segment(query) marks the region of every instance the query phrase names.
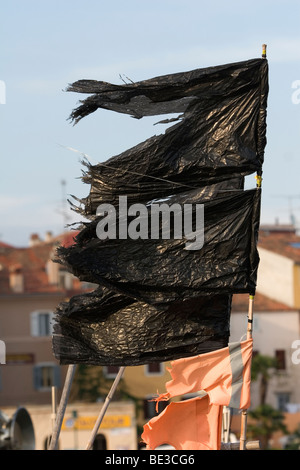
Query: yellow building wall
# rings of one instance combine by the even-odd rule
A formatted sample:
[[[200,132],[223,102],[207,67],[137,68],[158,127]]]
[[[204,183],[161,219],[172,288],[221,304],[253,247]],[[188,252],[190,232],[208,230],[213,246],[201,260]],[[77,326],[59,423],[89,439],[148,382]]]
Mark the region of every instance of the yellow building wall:
[[[124,374],[124,380],[126,383],[126,388],[129,393],[139,398],[144,398],[147,396],[165,392],[165,383],[171,379],[170,373],[167,371],[167,367],[169,367],[171,363],[163,363],[162,374],[156,374],[146,375],[146,366],[143,365],[139,366],[134,366],[126,367]]]
[[[100,427],[96,433],[104,435],[106,442],[107,450],[137,450],[137,436],[135,407],[134,403],[127,401],[122,402],[111,402],[105,414]],[[90,441],[95,423],[103,405],[103,401],[95,404],[74,402],[67,405],[59,437],[59,450],[84,450]],[[46,450],[46,444],[52,433],[53,425],[53,418],[51,406],[43,405],[38,406],[34,405],[27,405],[25,408],[29,414],[32,422],[35,438],[35,450]],[[7,407],[0,410],[11,419],[17,409],[16,408]]]

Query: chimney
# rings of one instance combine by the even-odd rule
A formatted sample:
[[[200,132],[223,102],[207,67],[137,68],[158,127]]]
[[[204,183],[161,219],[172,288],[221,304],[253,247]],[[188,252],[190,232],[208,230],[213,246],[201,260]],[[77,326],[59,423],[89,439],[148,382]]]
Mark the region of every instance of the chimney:
[[[45,235],[45,242],[48,243],[52,241],[53,237],[53,235],[51,231],[47,231]]]
[[[29,246],[34,246],[40,243],[41,241],[38,234],[34,233],[32,234],[31,234],[29,242]]]
[[[22,271],[22,266],[20,265],[17,265],[10,267],[9,278],[9,284],[12,291],[16,293],[20,293],[24,292],[24,277]]]
[[[59,279],[59,267],[58,263],[53,262],[51,258],[47,261],[46,266],[46,270],[48,277],[48,282],[53,285],[58,285]]]

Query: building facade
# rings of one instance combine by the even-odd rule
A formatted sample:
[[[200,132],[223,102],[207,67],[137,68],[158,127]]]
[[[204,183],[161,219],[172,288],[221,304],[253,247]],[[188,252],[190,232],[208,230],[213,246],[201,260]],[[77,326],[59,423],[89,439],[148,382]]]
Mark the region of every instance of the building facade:
[[[275,408],[285,412],[294,409],[300,411],[300,311],[292,308],[257,293],[254,298],[252,331],[253,341],[253,354],[259,354],[271,357],[277,360],[278,365],[276,370],[271,371],[271,378],[268,384],[266,402]],[[231,318],[231,330],[230,341],[238,341],[246,337],[248,314],[248,295],[236,295],[233,300],[233,304]],[[251,408],[255,408],[260,404],[259,391],[259,381],[255,382],[252,381],[251,388]]]
[[[18,248],[2,243],[0,245],[0,347],[0,393],[0,410],[9,416],[20,407],[25,407],[32,415],[38,438],[37,448],[44,448],[45,440],[49,436],[51,409],[53,402],[53,389],[57,390],[57,398],[59,402],[65,381],[68,366],[61,366],[54,356],[52,349],[52,335],[55,310],[58,304],[76,294],[93,289],[95,286],[81,282],[63,269],[59,264],[53,262],[57,246],[61,244],[67,245],[73,242],[73,237],[77,234],[72,232],[53,237],[48,233],[43,241],[36,235],[32,236],[28,247]],[[111,428],[104,431],[106,446],[110,448],[121,448],[123,444],[128,449],[127,436],[130,441],[130,448],[138,446],[137,426],[141,434],[143,424],[157,413],[152,398],[168,379],[168,374],[165,364],[150,364],[143,366],[127,367],[122,379],[121,388],[125,388],[129,397],[134,397],[134,419],[131,400],[124,402],[124,395],[121,402],[113,401],[108,410],[108,415],[127,416],[124,422],[130,423],[127,430],[123,424],[121,430],[112,428],[116,420],[110,420]],[[93,374],[99,376],[99,382],[104,385],[104,391],[99,389],[99,396],[95,398],[96,405],[91,412],[91,403],[76,404],[81,410],[80,414],[90,416],[88,420],[90,426],[103,399],[118,371],[115,367],[94,367]],[[62,432],[63,440],[61,444],[62,448],[70,447],[68,440],[71,435],[70,428],[65,426]],[[91,429],[79,429],[83,422],[81,419],[74,434],[81,436],[80,446]],[[72,392],[76,385],[74,380],[70,397],[70,409],[73,410],[73,401],[79,396]],[[124,413],[113,411],[118,406],[126,406],[131,410]],[[117,444],[113,436],[119,436]],[[68,409],[66,417],[70,420]]]
[[[53,260],[57,245],[73,243],[73,232],[56,237],[48,235],[44,241],[33,235],[28,248],[17,248],[1,243],[0,252],[0,409],[10,415],[20,406],[25,406],[32,415],[38,438],[37,448],[43,449],[51,428],[51,409],[54,387],[57,391],[57,397],[59,402],[68,366],[61,366],[53,355],[52,342],[53,315],[58,304],[78,293],[93,289],[91,285],[81,283]],[[300,291],[298,271],[300,264],[298,244],[300,240],[292,231],[287,234],[262,231],[259,241],[260,261],[257,291],[254,301],[254,317],[253,328],[254,352],[277,358],[279,367],[271,379],[268,388],[267,402],[276,408],[293,415],[299,411],[300,397],[300,324],[299,305]],[[164,393],[166,382],[170,380],[167,363],[157,363],[126,368],[120,386],[125,392],[120,403],[119,394],[106,412],[113,418],[108,419],[104,428],[100,430],[96,446],[100,448],[115,449],[138,447],[143,425],[157,413],[153,397],[159,393]],[[69,402],[61,437],[60,448],[74,448],[75,444],[82,448],[87,439],[104,396],[100,391],[93,403],[78,402],[78,394]],[[230,341],[238,341],[245,337],[247,329],[248,295],[233,295]],[[111,384],[118,371],[117,367],[95,367],[93,373],[104,379],[107,385]],[[253,382],[251,386],[251,407],[255,408],[259,403],[259,383]],[[161,402],[161,406],[166,406],[169,402]],[[5,354],[5,361],[1,360]]]
[[[282,227],[262,226],[259,236],[259,250],[260,260],[257,283],[257,291],[274,300],[284,303],[289,307],[300,309],[300,238],[296,233],[296,229],[292,226]]]
[[[60,367],[53,354],[51,338],[53,326],[54,312],[58,304],[74,293],[80,292],[85,288],[70,273],[66,273],[59,264],[52,261],[56,248],[59,244],[71,244],[74,235],[68,233],[56,238],[47,234],[46,240],[40,240],[36,235],[32,236],[28,248],[17,248],[4,244],[0,244],[0,339],[5,345],[5,364],[1,364],[0,375],[0,407],[5,406],[18,405],[22,403],[51,404],[51,387],[55,386],[61,389],[66,371],[66,367]]]

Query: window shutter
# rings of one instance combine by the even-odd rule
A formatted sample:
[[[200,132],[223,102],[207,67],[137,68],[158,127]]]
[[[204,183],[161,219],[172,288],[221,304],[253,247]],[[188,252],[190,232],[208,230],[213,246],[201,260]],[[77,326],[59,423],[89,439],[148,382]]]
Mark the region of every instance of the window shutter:
[[[281,370],[285,370],[286,369],[285,356],[285,350],[277,350],[275,351],[275,355],[277,362],[277,369]]]
[[[6,364],[6,346],[4,342],[0,340],[0,364]]]
[[[157,373],[161,373],[161,364],[159,363],[151,363],[147,364],[148,373],[157,374]]]
[[[30,318],[30,331],[32,336],[39,336],[39,324],[38,317],[39,313],[37,312],[32,312]]]
[[[55,321],[55,317],[53,312],[49,312],[49,316],[50,328],[50,335],[53,335]]]
[[[34,366],[33,369],[33,383],[34,389],[38,390],[40,387],[41,380],[40,373],[40,367],[38,366]]]
[[[56,386],[58,388],[62,387],[61,386],[61,371],[60,367],[55,365],[54,368],[54,386]]]

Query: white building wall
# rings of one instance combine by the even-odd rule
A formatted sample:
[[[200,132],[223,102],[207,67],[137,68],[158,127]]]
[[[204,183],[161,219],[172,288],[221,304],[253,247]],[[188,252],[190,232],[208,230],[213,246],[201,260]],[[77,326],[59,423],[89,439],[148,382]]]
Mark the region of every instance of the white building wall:
[[[258,351],[260,354],[275,357],[275,350],[284,350],[286,359],[286,370],[280,372],[270,380],[267,398],[267,403],[277,409],[277,393],[290,393],[290,403],[300,404],[300,329],[299,324],[300,315],[298,311],[255,312],[255,300],[254,302],[253,327],[253,345],[254,351]],[[231,331],[230,342],[234,341],[238,341],[246,338],[245,334],[247,329],[247,312],[239,313],[232,312],[231,317]],[[256,407],[258,404],[258,383],[252,383],[251,395],[252,393],[251,407]]]
[[[259,264],[257,280],[257,292],[263,294],[271,299],[276,300],[289,306],[294,307],[294,295],[293,288],[294,284],[293,277],[293,261],[283,256],[262,248],[259,248],[260,263]]]

